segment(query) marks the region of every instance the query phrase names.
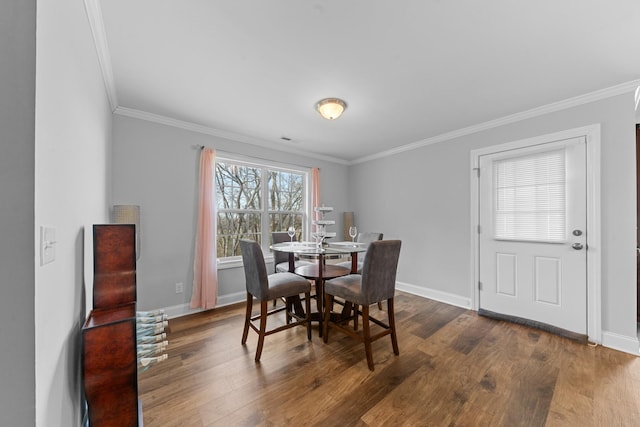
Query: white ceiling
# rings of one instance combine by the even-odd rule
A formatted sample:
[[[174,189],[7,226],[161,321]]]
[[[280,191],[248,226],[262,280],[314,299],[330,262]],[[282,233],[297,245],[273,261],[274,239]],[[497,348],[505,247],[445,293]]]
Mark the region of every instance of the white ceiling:
[[[150,114],[192,123],[208,131],[283,150],[306,151],[350,162],[409,145],[581,95],[632,83],[640,78],[640,0],[564,0],[560,1],[472,0],[108,0],[93,4],[86,0],[92,24],[114,109],[129,114]],[[326,97],[340,97],[348,103],[347,111],[336,121],[323,120],[314,109],[315,102]],[[100,28],[100,8],[104,29]]]

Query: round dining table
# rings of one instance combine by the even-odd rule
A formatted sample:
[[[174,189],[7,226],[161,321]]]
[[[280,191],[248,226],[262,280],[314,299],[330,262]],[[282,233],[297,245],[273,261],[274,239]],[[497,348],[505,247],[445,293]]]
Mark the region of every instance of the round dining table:
[[[314,280],[316,289],[317,312],[311,313],[312,321],[317,321],[319,325],[319,335],[322,336],[322,332],[324,296],[324,281],[357,272],[357,258],[359,253],[366,252],[368,244],[360,244],[356,242],[334,242],[323,245],[319,245],[313,242],[284,242],[271,245],[271,250],[289,253],[289,271],[311,280]],[[351,268],[326,263],[326,258],[340,256],[351,256]],[[295,267],[295,256],[316,258],[317,262]],[[303,309],[300,303],[299,310]],[[298,309],[296,304],[296,312]]]

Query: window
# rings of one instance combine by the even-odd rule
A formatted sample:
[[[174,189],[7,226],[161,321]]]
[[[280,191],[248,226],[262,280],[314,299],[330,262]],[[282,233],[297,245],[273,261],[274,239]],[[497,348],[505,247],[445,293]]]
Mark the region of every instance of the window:
[[[215,180],[217,209],[217,258],[228,258],[241,256],[239,245],[240,239],[250,239],[260,242],[265,251],[271,241],[271,231],[284,231],[291,226],[295,226],[298,236],[303,235],[306,222],[308,172],[267,165],[260,165],[235,160],[220,159],[216,160],[216,176]]]
[[[565,165],[565,150],[556,150],[515,158],[494,161],[494,231],[496,239],[553,242],[563,242],[565,238],[565,196],[566,188]]]

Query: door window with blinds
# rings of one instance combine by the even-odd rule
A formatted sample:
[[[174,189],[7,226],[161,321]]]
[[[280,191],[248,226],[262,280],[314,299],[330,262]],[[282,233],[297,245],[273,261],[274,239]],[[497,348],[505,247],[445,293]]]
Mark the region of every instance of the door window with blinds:
[[[532,154],[521,157],[502,159],[493,162],[494,190],[494,238],[500,240],[535,241],[539,242],[562,243],[566,238],[566,190],[565,151],[563,149]]]

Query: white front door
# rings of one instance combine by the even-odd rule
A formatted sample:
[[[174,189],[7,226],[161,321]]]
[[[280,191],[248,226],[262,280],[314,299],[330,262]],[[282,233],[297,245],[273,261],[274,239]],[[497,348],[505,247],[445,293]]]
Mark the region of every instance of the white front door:
[[[587,328],[586,177],[586,149],[585,136],[482,155],[479,159],[480,176],[479,181],[479,275],[480,281],[479,308],[491,312],[530,320],[580,334],[587,335]]]

